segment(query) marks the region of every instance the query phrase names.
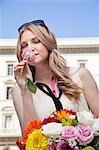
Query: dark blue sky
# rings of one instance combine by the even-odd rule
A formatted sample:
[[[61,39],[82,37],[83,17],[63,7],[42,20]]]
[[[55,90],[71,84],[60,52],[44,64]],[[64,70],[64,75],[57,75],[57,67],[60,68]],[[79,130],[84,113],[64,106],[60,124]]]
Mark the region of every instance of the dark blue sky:
[[[0,0],[0,38],[17,38],[18,33],[17,30],[20,25],[28,21],[30,21],[36,19],[43,19],[47,25],[48,25],[58,38],[61,37],[69,38],[70,37],[99,37],[99,0]]]

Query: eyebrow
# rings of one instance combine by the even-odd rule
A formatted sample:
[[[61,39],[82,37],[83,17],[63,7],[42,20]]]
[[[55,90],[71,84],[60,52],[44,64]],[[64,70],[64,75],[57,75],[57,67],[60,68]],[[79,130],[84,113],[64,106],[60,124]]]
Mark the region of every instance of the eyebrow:
[[[40,39],[37,37],[33,37],[31,40]],[[26,43],[28,42],[25,41],[23,41],[19,44]]]

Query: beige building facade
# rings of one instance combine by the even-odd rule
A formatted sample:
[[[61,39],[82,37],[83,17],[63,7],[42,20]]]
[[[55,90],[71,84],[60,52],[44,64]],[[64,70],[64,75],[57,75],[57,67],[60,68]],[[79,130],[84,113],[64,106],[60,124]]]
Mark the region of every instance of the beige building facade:
[[[7,150],[7,146],[9,150],[16,150],[18,149],[15,144],[18,137],[21,137],[21,132],[19,122],[13,103],[12,97],[10,92],[13,87],[15,82],[14,75],[14,66],[16,65],[17,61],[16,54],[15,56],[16,50],[16,46],[17,40],[15,39],[0,39],[0,86],[0,150],[3,150],[5,146],[5,149]],[[77,67],[85,67],[89,69],[89,70],[92,74],[99,88],[99,68],[98,70],[99,62],[99,38],[68,38],[70,39],[62,38],[58,38],[57,41],[59,51],[62,56],[66,59],[67,63],[68,66]]]

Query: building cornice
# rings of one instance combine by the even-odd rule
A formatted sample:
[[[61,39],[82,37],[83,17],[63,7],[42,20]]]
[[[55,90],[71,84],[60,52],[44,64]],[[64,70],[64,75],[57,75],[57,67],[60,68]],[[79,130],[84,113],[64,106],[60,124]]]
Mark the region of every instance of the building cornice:
[[[99,37],[91,37],[87,38],[59,38],[55,39],[57,40],[58,49],[62,50],[63,51],[71,51],[72,49],[79,50],[84,49],[82,50],[87,49],[91,49],[89,50],[93,49],[91,50],[95,49],[96,51],[98,50],[99,52]],[[17,39],[0,39],[0,50],[15,50],[16,48],[17,43]]]
[[[15,49],[16,47],[17,39],[0,39],[0,49],[9,49],[7,50],[11,49]]]
[[[70,48],[75,47],[99,47],[99,37],[91,37],[87,38],[57,38],[58,47],[59,46],[63,46],[64,48],[64,46],[68,48],[72,47]]]

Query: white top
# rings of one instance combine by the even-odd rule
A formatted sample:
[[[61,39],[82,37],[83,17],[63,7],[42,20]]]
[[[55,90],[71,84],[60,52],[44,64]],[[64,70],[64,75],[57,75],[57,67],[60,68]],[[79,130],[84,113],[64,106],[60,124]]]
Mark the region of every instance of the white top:
[[[39,89],[38,87],[37,90],[35,94],[33,94],[33,100],[36,111],[39,118],[40,119],[42,119],[49,116],[52,112],[56,110],[55,105],[51,97],[50,97]],[[70,109],[71,109],[77,112],[78,111],[82,111],[84,110],[89,111],[89,109],[85,98],[83,94],[81,94],[79,103],[74,102],[70,100],[69,99],[66,95],[63,94],[65,93],[63,93],[59,100],[61,101],[63,108]],[[82,87],[83,89],[81,82],[77,69],[77,67],[75,71],[74,67],[72,70],[71,68],[69,72],[71,77],[74,82],[78,84],[78,86]]]

